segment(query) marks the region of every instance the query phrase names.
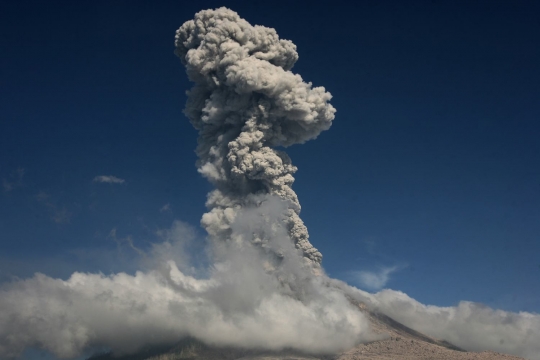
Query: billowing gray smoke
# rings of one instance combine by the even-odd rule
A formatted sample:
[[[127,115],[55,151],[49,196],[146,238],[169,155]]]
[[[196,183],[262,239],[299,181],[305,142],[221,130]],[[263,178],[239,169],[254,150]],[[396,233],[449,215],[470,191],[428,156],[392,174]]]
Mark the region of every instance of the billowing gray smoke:
[[[322,254],[309,243],[307,230],[299,216],[300,206],[297,196],[291,187],[294,180],[293,175],[297,169],[285,152],[276,150],[271,147],[286,147],[316,138],[320,132],[329,128],[334,117],[335,110],[328,102],[332,96],[321,87],[313,88],[290,70],[298,58],[296,47],[291,41],[280,39],[274,29],[252,25],[227,8],[197,12],[195,19],[182,24],[176,35],[176,53],[186,66],[188,77],[196,84],[190,92],[185,112],[199,133],[199,144],[197,150],[199,171],[217,187],[209,196],[207,204],[211,211],[203,216],[202,223],[212,238],[219,241],[239,241],[231,231],[231,224],[240,208],[258,205],[270,196],[277,196],[288,204],[282,217],[275,220],[285,222],[289,234],[297,249],[301,250],[306,262],[316,266],[321,263]],[[284,252],[271,248],[268,235],[256,230],[248,240],[259,245],[271,254],[282,257]]]

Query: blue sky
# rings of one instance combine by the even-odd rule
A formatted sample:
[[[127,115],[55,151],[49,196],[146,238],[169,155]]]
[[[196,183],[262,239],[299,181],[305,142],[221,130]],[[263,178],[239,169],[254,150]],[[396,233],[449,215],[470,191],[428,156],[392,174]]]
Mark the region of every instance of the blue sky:
[[[314,141],[287,150],[298,169],[294,186],[302,205],[302,217],[310,232],[312,243],[324,254],[323,267],[332,276],[374,291],[383,286],[402,291],[423,303],[445,306],[468,300],[511,311],[540,312],[540,144],[537,139],[540,132],[540,26],[537,18],[540,8],[536,2],[415,2],[367,1],[359,4],[277,1],[268,6],[255,2],[213,1],[19,2],[0,4],[1,51],[0,194],[0,281],[30,276],[37,271],[65,279],[74,271],[134,271],[127,239],[141,249],[155,239],[156,229],[169,227],[175,218],[198,227],[209,185],[195,170],[196,132],[182,113],[189,83],[179,60],[174,55],[174,31],[200,9],[228,6],[250,22],[275,28],[280,36],[297,44],[300,59],[292,71],[331,92],[337,112],[333,127]],[[125,182],[99,182],[96,176],[115,176]]]

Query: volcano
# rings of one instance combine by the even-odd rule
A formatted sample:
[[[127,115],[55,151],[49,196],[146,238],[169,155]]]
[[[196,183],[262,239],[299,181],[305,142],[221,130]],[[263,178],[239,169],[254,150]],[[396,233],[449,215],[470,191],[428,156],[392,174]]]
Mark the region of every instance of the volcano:
[[[297,169],[285,149],[314,139],[331,127],[337,110],[329,103],[333,96],[322,86],[316,87],[291,70],[298,58],[294,42],[280,38],[274,29],[249,23],[229,8],[200,11],[176,31],[175,50],[193,86],[188,92],[184,113],[198,133],[196,170],[213,185],[206,202],[207,212],[201,216],[204,239],[188,224],[175,220],[169,229],[161,229],[156,233],[160,240],[142,250],[129,243],[140,254],[142,268],[133,273],[122,272],[111,274],[75,272],[67,279],[59,279],[38,273],[31,278],[0,286],[0,359],[17,359],[29,348],[44,349],[60,359],[73,359],[96,349],[107,349],[112,353],[94,355],[91,360],[254,359],[518,359],[510,356],[489,352],[468,352],[488,349],[507,352],[533,359],[539,359],[540,315],[524,312],[514,313],[467,301],[445,307],[422,304],[400,291],[385,289],[373,295],[325,274],[323,256],[311,242],[307,228],[300,216],[301,205],[293,186]],[[193,240],[205,245],[204,252],[193,257],[188,246]],[[319,156],[316,162],[322,173],[332,159]],[[326,239],[343,247],[337,239]]]

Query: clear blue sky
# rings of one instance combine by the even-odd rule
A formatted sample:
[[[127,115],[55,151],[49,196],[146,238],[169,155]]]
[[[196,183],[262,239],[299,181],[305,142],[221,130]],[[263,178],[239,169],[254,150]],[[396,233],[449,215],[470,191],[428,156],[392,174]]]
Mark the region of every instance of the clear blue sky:
[[[198,227],[209,185],[195,170],[196,133],[182,113],[188,82],[180,61],[173,55],[175,30],[201,9],[228,6],[252,24],[267,25],[297,45],[300,58],[292,71],[331,92],[337,112],[333,127],[314,141],[288,150],[298,170],[294,186],[303,207],[301,216],[310,230],[312,243],[324,254],[323,264],[329,275],[359,284],[354,272],[375,272],[396,266],[384,286],[403,291],[420,302],[444,306],[466,299],[506,310],[540,312],[540,62],[540,6],[535,1],[478,2],[436,1],[287,2],[184,1],[1,2],[0,7],[0,182],[0,281],[30,276],[37,271],[64,278],[74,271],[132,271],[110,233],[115,228],[118,239],[130,236],[138,247],[145,248],[158,228],[168,227],[175,218]],[[120,185],[93,182],[98,175],[113,175],[126,181]]]

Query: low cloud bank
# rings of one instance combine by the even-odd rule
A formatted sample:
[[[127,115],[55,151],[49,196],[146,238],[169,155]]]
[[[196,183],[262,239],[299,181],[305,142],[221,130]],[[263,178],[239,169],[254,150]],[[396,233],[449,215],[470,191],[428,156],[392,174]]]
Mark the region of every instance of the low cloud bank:
[[[286,230],[267,223],[273,212],[280,213],[280,201],[262,203],[260,210],[248,209],[240,213],[233,225],[236,234],[249,234],[252,228],[262,229],[272,238],[270,253],[285,251],[290,257],[282,259],[279,267],[274,267],[264,250],[244,243],[218,243],[207,250],[212,264],[205,268],[194,268],[187,249],[197,239],[193,228],[176,220],[170,228],[158,232],[161,242],[153,244],[140,258],[144,269],[133,274],[119,273],[110,275],[74,272],[67,280],[56,279],[40,273],[28,279],[3,284],[0,288],[0,358],[17,358],[26,348],[34,347],[44,349],[61,358],[72,358],[92,349],[108,348],[119,354],[135,352],[143,346],[175,342],[185,336],[191,336],[211,345],[227,345],[248,348],[278,349],[291,348],[316,353],[332,353],[347,349],[359,343],[376,339],[364,315],[346,299],[352,297],[410,327],[433,337],[447,340],[464,349],[474,351],[490,350],[522,356],[529,359],[540,359],[540,315],[526,312],[516,313],[493,309],[483,305],[464,301],[453,307],[440,307],[422,304],[401,292],[388,289],[372,294],[323,275],[313,276],[310,269],[299,265],[303,253],[291,251],[292,243],[286,238]]]
[[[422,304],[402,292],[388,289],[373,294],[357,289],[338,281],[332,280],[335,285],[354,298],[358,300],[413,329],[433,337],[446,340],[468,351],[481,351],[488,350],[516,355],[535,360],[540,359],[540,314],[525,312],[512,312],[494,309],[482,304],[462,300],[457,306],[443,307]]]
[[[210,250],[213,265],[206,269],[193,269],[184,248],[194,233],[184,224],[176,221],[171,228],[160,232],[163,242],[154,245],[143,257],[143,263],[150,268],[131,275],[124,273],[110,275],[75,272],[68,280],[56,279],[39,273],[31,278],[2,285],[0,291],[0,358],[16,358],[28,347],[42,348],[61,358],[73,358],[93,348],[109,348],[119,354],[133,352],[146,345],[172,343],[185,336],[191,336],[211,345],[228,345],[246,348],[282,349],[291,348],[316,353],[331,353],[349,348],[360,342],[374,339],[366,319],[347,299],[341,290],[326,286],[326,276],[312,276],[310,269],[300,266],[302,255],[300,251],[290,250],[295,246],[279,234],[286,234],[286,228],[266,227],[265,213],[271,214],[280,201],[262,207],[261,211],[249,210],[240,213],[233,225],[234,232],[247,234],[251,226],[263,229],[276,240],[268,245],[289,252],[288,259],[283,261],[279,269],[272,267],[265,252],[259,248],[240,243],[220,244]]]

